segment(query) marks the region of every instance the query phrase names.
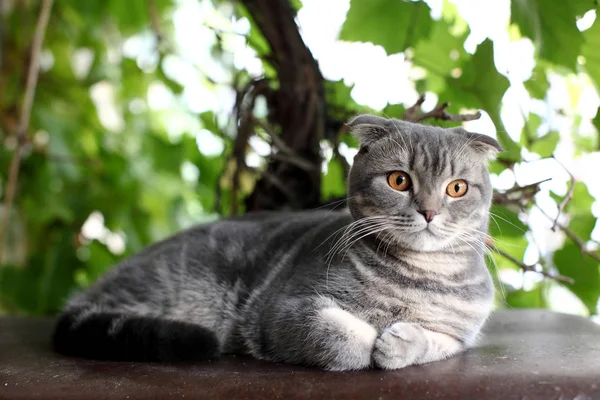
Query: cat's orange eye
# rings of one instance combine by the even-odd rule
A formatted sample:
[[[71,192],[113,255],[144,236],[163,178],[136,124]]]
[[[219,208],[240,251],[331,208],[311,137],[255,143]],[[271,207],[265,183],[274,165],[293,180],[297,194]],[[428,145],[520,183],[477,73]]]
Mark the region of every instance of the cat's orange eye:
[[[468,189],[468,185],[466,181],[461,179],[458,179],[453,181],[449,183],[446,189],[446,193],[451,197],[456,198],[461,197],[465,195]]]
[[[411,181],[410,177],[406,172],[400,171],[396,171],[388,174],[388,183],[390,187],[396,190],[400,191],[404,191],[408,190],[411,186]]]

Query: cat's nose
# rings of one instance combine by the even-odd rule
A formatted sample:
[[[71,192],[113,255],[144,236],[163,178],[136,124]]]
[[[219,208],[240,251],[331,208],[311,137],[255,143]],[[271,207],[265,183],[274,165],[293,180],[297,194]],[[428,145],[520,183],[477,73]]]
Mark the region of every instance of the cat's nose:
[[[424,216],[425,219],[427,223],[430,223],[432,220],[439,212],[435,210],[418,210],[419,213]]]

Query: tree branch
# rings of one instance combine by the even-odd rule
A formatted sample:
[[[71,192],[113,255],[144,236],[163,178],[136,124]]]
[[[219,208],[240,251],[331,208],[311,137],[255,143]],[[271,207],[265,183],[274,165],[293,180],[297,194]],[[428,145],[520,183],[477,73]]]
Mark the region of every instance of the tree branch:
[[[519,267],[524,271],[528,271],[537,273],[547,278],[561,282],[569,284],[573,284],[575,282],[572,278],[560,275],[551,274],[543,270],[538,270],[535,265],[528,265],[519,260],[508,253],[500,249],[493,244],[487,243],[488,247],[493,251],[497,252],[498,254],[507,259]]]
[[[17,186],[23,145],[26,143],[30,122],[31,111],[35,95],[39,73],[40,55],[45,34],[49,20],[53,3],[53,0],[42,0],[41,7],[32,44],[30,62],[17,133],[17,143],[10,166],[4,201],[3,214],[3,219],[0,228],[0,265],[3,261],[3,256],[11,210]]]
[[[523,186],[515,186],[503,192],[494,191],[493,198],[494,204],[509,205],[514,204],[522,206],[532,200],[539,191],[540,190],[539,186],[543,183],[551,180],[553,178],[548,178],[546,179]]]
[[[467,121],[476,120],[481,117],[481,113],[479,111],[473,114],[460,114],[456,115],[448,113],[446,109],[450,106],[450,102],[445,102],[436,106],[433,110],[425,113],[421,113],[421,107],[425,100],[425,96],[423,93],[414,105],[406,110],[403,116],[404,120],[410,121],[418,123],[430,118],[439,120],[452,121]]]
[[[269,120],[273,126],[278,126],[280,139],[292,150],[297,157],[313,165],[312,169],[303,168],[296,164],[272,157],[267,168],[270,178],[263,177],[257,183],[252,193],[246,200],[246,210],[251,211],[259,210],[310,209],[320,205],[321,159],[320,142],[325,137],[326,123],[326,109],[324,81],[317,64],[309,49],[303,41],[295,21],[295,13],[288,0],[242,0],[253,21],[258,27],[269,44],[271,52],[269,60],[277,71],[279,86],[268,103],[269,109]],[[282,191],[281,186],[273,182],[285,183],[287,190]]]
[[[405,110],[405,111],[402,117],[403,120],[412,121],[416,121],[416,120],[421,113],[421,108],[426,99],[425,94],[421,94],[417,100],[414,105]]]
[[[573,174],[552,154],[552,158],[569,174],[570,178],[570,185],[568,191],[566,195],[561,202],[558,207],[556,218],[555,218],[551,229],[555,232],[558,222],[558,220],[567,204],[570,202],[573,196],[576,182],[576,180]]]
[[[600,254],[594,251],[590,251],[587,247],[587,243],[568,227],[557,222],[556,221],[556,226],[579,247],[581,252],[590,256],[596,260],[600,262]],[[555,219],[549,215],[540,207],[537,204],[536,206],[544,216],[546,216],[552,223]]]
[[[155,0],[148,0],[147,2],[149,17],[151,25],[152,30],[157,40],[157,48],[163,42],[165,37],[162,31],[160,24],[160,19],[158,10],[156,5]]]
[[[453,121],[469,121],[478,119],[481,117],[481,113],[478,111],[473,114],[460,114],[456,115],[450,114],[445,110],[450,104],[448,101],[437,106],[431,111],[423,114],[417,118],[416,122],[420,122],[426,119],[431,118],[442,120]]]

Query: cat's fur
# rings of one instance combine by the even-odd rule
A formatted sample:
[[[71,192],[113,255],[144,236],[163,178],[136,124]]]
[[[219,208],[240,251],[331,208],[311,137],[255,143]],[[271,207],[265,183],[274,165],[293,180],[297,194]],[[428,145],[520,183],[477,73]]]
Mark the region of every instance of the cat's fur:
[[[493,286],[483,258],[483,246],[492,194],[486,163],[491,153],[501,150],[496,140],[458,128],[446,129],[362,115],[349,124],[362,143],[349,176],[348,211],[313,211],[293,213],[258,213],[198,226],[162,241],[117,265],[92,287],[69,301],[54,334],[55,349],[64,354],[104,359],[169,361],[205,359],[224,353],[247,353],[261,359],[304,364],[332,370],[354,370],[375,367],[391,369],[443,359],[473,344],[492,307]],[[414,187],[404,193],[388,186],[387,174],[399,170],[408,172]],[[465,197],[451,198],[445,192],[446,184],[455,179],[464,179],[470,184]],[[429,224],[417,210],[439,211]]]

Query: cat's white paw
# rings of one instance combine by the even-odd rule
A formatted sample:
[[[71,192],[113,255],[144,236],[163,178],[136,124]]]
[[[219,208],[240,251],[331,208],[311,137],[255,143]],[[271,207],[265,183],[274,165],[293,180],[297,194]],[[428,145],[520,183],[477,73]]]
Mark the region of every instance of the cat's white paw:
[[[386,328],[375,342],[372,358],[376,366],[383,369],[398,369],[416,363],[420,357],[424,355],[427,350],[427,343],[424,330],[421,326],[412,323],[398,322]]]

